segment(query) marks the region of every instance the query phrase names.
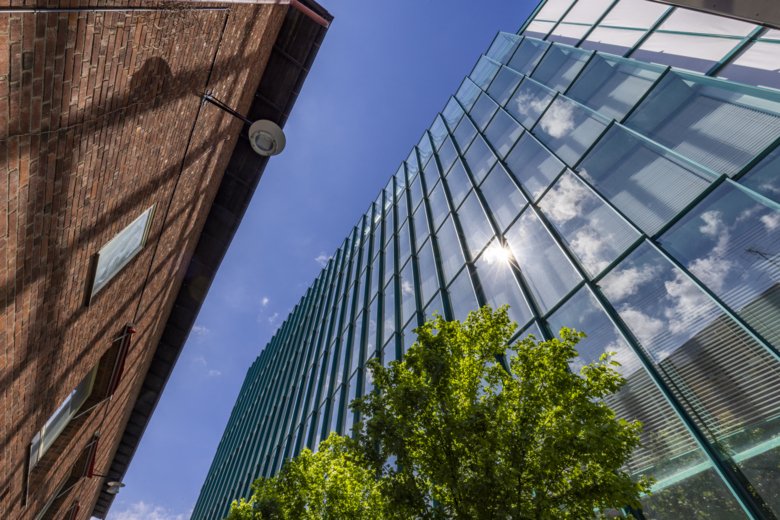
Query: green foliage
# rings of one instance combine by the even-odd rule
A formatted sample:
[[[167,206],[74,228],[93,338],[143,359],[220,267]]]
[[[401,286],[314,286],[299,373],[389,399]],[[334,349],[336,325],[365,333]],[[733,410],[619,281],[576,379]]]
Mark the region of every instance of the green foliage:
[[[616,392],[624,382],[607,356],[582,368],[580,374],[571,373],[569,363],[577,354],[575,346],[583,334],[563,328],[558,339],[536,342],[531,336],[505,349],[515,329],[504,308],[494,311],[486,307],[470,314],[465,322],[448,322],[438,317],[417,329],[418,340],[402,359],[385,368],[376,359],[369,362],[376,391],[350,405],[365,419],[356,426],[354,440],[330,436],[317,455],[305,450],[273,479],[257,481],[251,501],[234,504],[230,520],[277,518],[354,518],[399,519],[590,518],[595,512],[637,504],[640,493],[650,490],[646,479],[635,483],[621,468],[639,442],[640,423],[618,420],[602,398]]]
[[[287,462],[277,476],[268,479],[260,478],[252,484],[252,496],[249,501],[242,499],[232,503],[228,520],[268,520],[272,519],[299,520],[339,519],[372,520],[379,517],[375,514],[384,510],[384,499],[380,492],[380,483],[357,451],[351,448],[349,440],[334,433],[321,443],[316,454],[306,448],[295,458]]]

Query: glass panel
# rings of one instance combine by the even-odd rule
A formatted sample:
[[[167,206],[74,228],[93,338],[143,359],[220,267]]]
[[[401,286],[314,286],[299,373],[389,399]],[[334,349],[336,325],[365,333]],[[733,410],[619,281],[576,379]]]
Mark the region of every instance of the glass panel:
[[[411,210],[413,211],[421,202],[423,198],[423,191],[421,181],[421,176],[417,176],[411,181],[409,191],[411,202]]]
[[[465,262],[458,237],[451,216],[439,229],[436,235],[440,258],[440,264],[442,268],[445,279],[448,283]]]
[[[481,91],[479,87],[467,77],[462,83],[455,96],[465,110],[471,110],[472,107]],[[445,113],[445,118],[450,125],[450,120]]]
[[[410,318],[411,318],[416,309],[415,292],[415,284],[413,274],[413,262],[411,259],[401,271],[399,280],[401,296],[401,317],[400,322],[404,323]]]
[[[399,225],[404,223],[408,217],[407,196],[406,190],[404,190],[397,194],[396,208],[398,219]]]
[[[581,163],[580,171],[585,179],[593,185],[608,199],[646,233],[653,234],[701,193],[710,183],[709,176],[698,171],[648,142],[640,139],[618,125],[614,125]]]
[[[358,380],[358,374],[356,373],[351,376],[349,383],[347,401],[345,404],[346,413],[345,418],[345,424],[343,430],[346,435],[351,435],[354,424],[355,413],[348,407],[358,396],[358,391],[359,387]]]
[[[384,287],[383,325],[383,338],[389,338],[391,334],[395,331],[395,317],[396,311],[395,307],[396,303],[395,294],[395,277]]]
[[[495,38],[487,52],[486,55],[501,63],[505,63],[513,53],[518,44],[521,39],[518,35],[501,31]]]
[[[420,158],[421,164],[426,165],[433,154],[433,149],[429,138],[427,132],[422,135],[417,147]]]
[[[471,109],[470,114],[474,122],[480,130],[484,130],[487,125],[498,108],[498,106],[486,93],[481,93],[473,108]]]
[[[399,232],[398,238],[399,256],[399,264],[404,264],[412,253],[411,249],[409,227],[407,222],[402,227]]]
[[[586,35],[590,28],[585,25],[578,25],[561,22],[558,26],[557,25],[547,39],[548,41],[564,43],[576,47],[578,42]]]
[[[708,167],[718,173],[725,173],[731,176],[737,173],[780,135],[780,101],[774,99],[768,91],[743,87],[737,89],[715,80],[706,80],[692,76],[670,73],[654,89],[627,121],[627,125],[663,145]]]
[[[616,368],[626,380],[625,385],[615,394],[604,399],[621,419],[642,421],[641,445],[636,448],[624,469],[636,478],[642,475],[650,475],[656,480],[651,497],[642,500],[644,514],[653,513],[649,518],[681,517],[686,518],[738,518],[742,516],[738,505],[713,469],[712,465],[644,369],[635,353],[629,346],[588,289],[583,287],[548,319],[550,327],[556,333],[565,325],[588,333],[576,346],[581,357],[574,360],[571,368],[577,372],[585,364],[597,361],[603,352],[614,352],[613,359],[622,365]]]
[[[439,290],[428,304],[425,310],[424,316],[426,320],[433,319],[434,315],[437,314],[443,317],[445,316],[443,304],[442,299],[442,294]]]
[[[733,81],[756,86],[780,89],[780,70],[777,66],[777,57],[780,52],[780,45],[776,42],[757,41],[751,44],[725,67],[718,73],[718,77],[725,78]]]
[[[535,136],[559,157],[570,166],[574,165],[598,138],[607,126],[608,121],[590,110],[560,95],[553,102],[543,116],[538,125],[534,127],[533,132]]]
[[[511,320],[517,323],[520,328],[534,317],[523,295],[510,266],[511,258],[511,251],[494,239],[475,263],[478,278],[488,305],[496,308],[507,303],[510,307],[508,313]]]
[[[394,247],[391,242],[386,249],[384,253],[384,282],[385,284],[389,281],[390,277],[394,275],[395,264],[395,260]]]
[[[458,156],[453,143],[449,136],[439,151],[439,157],[443,173],[444,171],[446,176],[450,168]]]
[[[316,454],[317,449],[318,451],[319,444],[322,439],[322,431],[324,419],[325,411],[325,406],[324,404],[320,406],[317,415],[317,419],[314,430],[312,433],[313,437],[311,447]]]
[[[471,188],[471,183],[460,160],[458,160],[450,170],[446,178],[446,184],[449,189],[452,202],[455,207],[459,206],[465,196]]]
[[[450,285],[448,290],[450,303],[453,313],[453,319],[464,321],[470,312],[475,310],[479,307],[470,278],[468,268],[463,268]]]
[[[780,501],[776,492],[777,464],[780,460],[780,364],[751,338],[746,332],[723,313],[712,300],[650,245],[645,242],[601,281],[602,289],[649,356],[691,418],[724,458],[729,458],[768,503],[776,515],[780,510]]]
[[[550,31],[554,26],[556,22],[552,22],[540,21],[534,20],[527,26],[524,32],[525,35],[532,36],[538,38],[545,38]]]
[[[438,150],[446,138],[448,134],[444,121],[441,116],[437,116],[434,121],[429,130],[432,138],[435,149]]]
[[[389,367],[390,363],[397,360],[397,353],[396,338],[394,334],[383,348],[382,357],[382,362],[385,368]]]
[[[520,138],[517,144],[506,158],[506,164],[514,176],[533,198],[537,199],[541,194],[561,172],[565,166],[559,160],[527,133]]]
[[[462,152],[467,149],[477,132],[475,127],[467,117],[464,117],[459,124],[453,133],[453,137],[459,148]]]
[[[429,161],[423,172],[424,176],[425,183],[428,194],[429,194],[440,178],[437,161]]]
[[[379,318],[378,313],[378,305],[380,297],[376,296],[370,305],[370,311],[368,323],[368,335],[366,343],[366,356],[369,358],[375,355],[377,346],[378,322]]]
[[[773,200],[777,202],[780,201],[780,175],[776,175],[780,168],[780,147],[777,148],[740,179],[740,183]]]
[[[526,37],[519,45],[515,53],[510,60],[508,66],[520,73],[525,75],[530,74],[537,64],[550,44],[536,39]]]
[[[341,413],[341,401],[342,387],[340,386],[336,391],[333,397],[332,405],[331,410],[331,421],[329,427],[329,432],[334,432],[341,433],[338,429],[338,424]]]
[[[578,0],[562,20],[564,22],[593,25],[599,19],[610,6],[613,0]]]
[[[502,67],[494,79],[487,91],[488,93],[498,104],[503,106],[508,100],[512,94],[522,78],[520,74],[507,67]]]
[[[570,47],[553,44],[535,70],[532,75],[534,79],[552,89],[560,92],[564,92],[584,66],[591,54],[590,52]]]
[[[359,367],[361,358],[363,354],[362,350],[363,342],[362,334],[363,332],[363,320],[364,316],[361,312],[357,317],[354,323],[353,338],[353,343],[350,367],[350,372],[354,372]]]
[[[539,206],[553,226],[557,229],[570,249],[577,257],[591,276],[596,276],[622,253],[639,237],[639,233],[620,217],[571,172],[567,172],[557,181],[540,202]]]
[[[427,240],[418,253],[418,267],[420,279],[421,300],[424,306],[438,289],[438,281],[436,273],[436,269],[431,241]]]
[[[446,217],[449,211],[443,187],[443,181],[440,181],[434,188],[429,198],[430,208],[434,224],[436,230]]]
[[[548,0],[536,15],[535,19],[539,20],[558,21],[567,11],[573,2],[573,0]]]
[[[607,27],[600,25],[593,30],[579,46],[584,49],[596,50],[613,54],[623,56],[631,50],[645,33],[644,31],[613,27]]]
[[[480,187],[480,191],[486,200],[490,211],[499,227],[502,233],[524,208],[527,202],[523,195],[500,164],[497,164],[492,170]]]
[[[425,206],[421,205],[417,210],[414,215],[415,245],[415,251],[419,248],[428,236],[430,232],[428,227]]]
[[[513,115],[526,129],[533,127],[539,117],[545,110],[554,97],[555,93],[545,86],[528,78],[525,78],[506,106],[507,111]]]
[[[567,96],[585,105],[610,119],[621,120],[644,95],[661,74],[661,69],[654,68],[638,63],[595,55],[590,61],[582,74],[567,92]]]
[[[485,90],[496,74],[500,65],[489,59],[484,56],[481,56],[471,73],[470,77],[481,89]]]
[[[379,268],[379,264],[381,256],[377,255],[374,260],[372,267],[371,278],[371,283],[370,294],[373,295],[377,293],[380,287],[379,280],[380,269]]]
[[[657,4],[643,0],[620,0],[606,15],[601,24],[611,26],[641,29],[649,29],[669,7],[661,4]]]
[[[499,157],[504,158],[514,144],[523,132],[522,127],[510,116],[502,109],[500,109],[488,126],[485,132],[485,136],[488,141],[493,147]]]
[[[385,242],[385,250],[389,249],[392,250],[392,240],[394,236],[395,230],[395,224],[394,211],[392,211],[392,206],[388,206],[384,216],[385,226],[384,234]]]
[[[454,97],[450,97],[442,113],[444,120],[450,128],[456,128],[464,113],[463,109],[460,104]],[[470,82],[469,85],[474,86]]]
[[[481,182],[496,162],[498,160],[480,135],[472,143],[464,157],[477,184]]]
[[[411,347],[417,340],[417,335],[414,331],[418,326],[416,317],[412,317],[408,322],[404,328],[402,335],[403,335],[402,353],[405,355]]]
[[[132,260],[144,246],[147,228],[155,207],[154,205],[146,210],[100,249],[97,262],[91,293],[92,297],[103,287],[126,265]]]
[[[780,211],[769,207],[748,193],[727,182],[717,188],[661,237],[660,242],[665,248],[769,342],[780,349],[780,245]]]
[[[494,235],[492,228],[477,197],[476,191],[472,191],[458,210],[457,213],[464,235],[466,242],[472,257],[474,259]]]
[[[722,16],[704,13],[686,9],[676,9],[671,14],[660,26],[658,30],[663,31],[694,32],[742,37],[748,36],[756,27],[754,24]]]
[[[629,55],[632,59],[668,65],[701,73],[705,73],[740,43],[740,39],[731,39],[690,34],[666,33],[656,31],[637,49]]]
[[[406,187],[406,170],[409,169],[410,176],[414,176],[418,171],[416,166],[417,164],[416,155],[414,149],[413,149],[406,162],[406,168],[402,164],[394,176],[395,192],[396,200]],[[414,164],[413,168],[410,164]]]
[[[512,251],[527,285],[544,312],[553,306],[580,281],[580,277],[558,246],[532,211],[528,209],[521,216],[508,230],[505,237],[508,244]]]

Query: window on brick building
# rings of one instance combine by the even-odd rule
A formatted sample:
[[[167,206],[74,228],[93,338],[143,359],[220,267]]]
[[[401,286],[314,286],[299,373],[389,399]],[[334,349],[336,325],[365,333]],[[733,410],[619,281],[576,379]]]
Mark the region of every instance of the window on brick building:
[[[29,446],[28,485],[35,487],[39,481],[45,480],[48,471],[59,456],[67,448],[69,443],[80,430],[89,412],[102,401],[113,394],[120,382],[134,329],[132,324],[124,325],[122,333],[113,341],[111,346],[105,351],[99,361],[83,378],[46,421],[40,430],[36,432]]]
[[[144,212],[101,248],[97,255],[91,287],[89,294],[90,299],[96,294],[141,251],[145,244],[153,214],[155,209],[155,204]]]
[[[78,385],[59,406],[33,438],[30,449],[30,468],[34,467],[76,414],[91,395],[97,372],[98,366],[96,365],[82,380]]]

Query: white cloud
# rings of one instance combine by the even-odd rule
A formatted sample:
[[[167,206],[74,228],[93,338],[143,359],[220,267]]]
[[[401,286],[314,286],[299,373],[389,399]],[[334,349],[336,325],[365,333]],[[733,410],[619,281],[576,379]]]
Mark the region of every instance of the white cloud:
[[[222,375],[222,372],[218,370],[214,369],[212,369],[208,371],[207,376],[210,377],[217,377]]]
[[[614,238],[609,235],[605,237],[599,236],[599,232],[589,226],[580,229],[575,236],[571,243],[572,248],[577,255],[592,272],[597,273],[603,270],[609,264],[608,255],[608,251],[605,251],[608,240]]]
[[[681,271],[675,270],[674,278],[663,283],[668,295],[673,305],[664,309],[664,315],[667,319],[668,329],[673,334],[687,333],[693,335],[709,323],[712,319],[704,319],[711,315],[713,305],[709,297],[696,286]],[[697,330],[691,330],[694,326]]]
[[[619,311],[621,316],[631,328],[639,341],[646,346],[651,345],[654,338],[661,332],[664,327],[664,323],[660,320],[647,315],[641,311],[629,306],[624,306]]]
[[[261,301],[261,305],[264,307],[268,305],[270,301],[271,300],[267,297],[263,297]]]
[[[780,213],[776,212],[763,215],[760,220],[767,230],[771,232],[780,227]]]
[[[557,223],[565,223],[574,218],[582,215],[582,205],[586,201],[589,194],[587,189],[578,181],[573,178],[570,174],[566,174],[545,197],[541,205],[546,215]]]
[[[403,280],[401,284],[402,293],[406,295],[413,294],[414,294],[414,289],[412,284],[407,280]]]
[[[210,333],[210,329],[209,329],[205,326],[196,324],[192,328],[192,334],[196,336],[197,337],[202,337],[207,335]]]
[[[516,110],[523,115],[529,115],[529,113],[536,115],[543,111],[546,106],[546,101],[545,96],[537,97],[527,92],[523,92],[515,98]]]
[[[641,285],[653,279],[656,273],[657,269],[651,266],[646,266],[641,270],[635,267],[619,270],[604,279],[602,283],[602,288],[608,299],[615,301],[619,301],[633,294],[635,294]]]
[[[704,224],[699,227],[699,231],[706,235],[713,237],[717,236],[718,231],[723,227],[721,212],[712,210],[713,211],[707,211],[701,214],[700,217]]]
[[[571,106],[562,102],[554,102],[548,109],[540,123],[543,130],[549,134],[552,138],[561,138],[568,132],[574,128],[573,114],[573,110]]]
[[[327,255],[323,252],[322,252],[313,260],[323,267],[327,266],[328,261],[333,257],[331,255]]]
[[[140,501],[131,505],[125,509],[110,513],[109,516],[110,520],[187,520],[190,516],[191,512],[181,513],[175,513],[164,507],[152,504],[148,504],[143,501]]]
[[[207,366],[207,362],[204,356],[197,356],[191,360],[194,364],[198,364],[203,366]]]
[[[273,325],[278,319],[279,318],[279,314],[280,313],[276,312],[268,318],[268,323]]]

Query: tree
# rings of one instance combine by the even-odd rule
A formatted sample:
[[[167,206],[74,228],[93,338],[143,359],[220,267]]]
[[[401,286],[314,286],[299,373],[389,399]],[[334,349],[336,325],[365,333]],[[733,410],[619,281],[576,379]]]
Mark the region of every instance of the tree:
[[[583,367],[579,375],[571,372],[568,363],[577,356],[575,346],[583,334],[562,328],[559,339],[537,342],[530,337],[511,346],[508,371],[496,360],[503,358],[515,328],[503,307],[495,312],[486,307],[470,314],[464,323],[437,318],[417,329],[418,339],[402,360],[385,369],[376,360],[371,363],[376,391],[353,405],[367,420],[357,436],[357,446],[382,478],[394,518],[589,518],[593,511],[638,504],[639,493],[648,491],[648,481],[634,482],[621,468],[639,442],[640,423],[618,419],[602,399],[618,390],[625,380],[611,367],[617,363],[604,356],[600,361]]]
[[[633,481],[621,468],[639,442],[640,423],[618,419],[602,399],[618,390],[624,382],[608,355],[572,374],[570,368],[581,333],[563,328],[559,339],[537,342],[532,336],[507,347],[515,329],[503,307],[495,312],[485,306],[461,322],[435,318],[417,329],[418,339],[402,359],[385,368],[377,360],[369,361],[376,390],[351,405],[364,419],[355,426],[354,440],[330,436],[316,455],[306,450],[283,468],[279,476],[255,483],[252,500],[235,504],[231,514],[249,510],[256,516],[230,516],[230,520],[277,518],[351,518],[424,519],[587,518],[607,509],[638,505],[639,494],[650,491],[648,480]],[[345,491],[339,491],[337,478],[344,479]]]
[[[242,499],[232,503],[228,520],[267,520],[274,519],[307,520],[334,519],[373,520],[381,517],[385,501],[379,490],[381,483],[357,450],[352,449],[350,440],[334,433],[321,443],[317,452],[305,449],[296,457],[285,464],[279,474],[271,478],[260,478],[252,484],[252,496],[249,501]]]

